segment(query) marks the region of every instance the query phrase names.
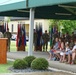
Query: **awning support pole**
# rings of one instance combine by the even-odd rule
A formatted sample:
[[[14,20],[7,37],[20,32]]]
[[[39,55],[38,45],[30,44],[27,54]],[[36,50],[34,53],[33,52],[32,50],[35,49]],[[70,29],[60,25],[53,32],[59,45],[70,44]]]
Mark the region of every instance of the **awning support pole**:
[[[33,54],[33,35],[34,23],[34,9],[32,7],[30,10],[30,19],[29,32],[29,44],[28,48],[29,46],[28,51],[28,56],[34,55]]]

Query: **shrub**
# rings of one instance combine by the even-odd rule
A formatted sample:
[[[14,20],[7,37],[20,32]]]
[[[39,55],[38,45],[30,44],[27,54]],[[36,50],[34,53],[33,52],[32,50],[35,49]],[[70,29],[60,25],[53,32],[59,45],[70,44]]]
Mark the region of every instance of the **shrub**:
[[[47,60],[44,58],[36,58],[36,59],[32,61],[31,66],[32,69],[44,70],[48,68],[49,64]]]
[[[31,65],[31,62],[37,57],[31,56],[27,56],[23,59],[28,63],[28,67],[32,66]]]
[[[16,59],[18,60],[15,60],[13,65],[14,69],[23,69],[27,68],[28,64],[26,61],[20,59]]]

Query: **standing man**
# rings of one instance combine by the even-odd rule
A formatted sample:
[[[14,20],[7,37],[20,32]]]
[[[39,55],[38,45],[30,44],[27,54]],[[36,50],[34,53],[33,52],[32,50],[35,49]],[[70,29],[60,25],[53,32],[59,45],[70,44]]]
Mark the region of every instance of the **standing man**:
[[[42,36],[43,42],[43,51],[47,50],[45,51],[47,51],[48,44],[49,38],[49,36],[46,29],[45,32]]]
[[[6,30],[8,31],[4,33],[4,37],[7,38],[8,38],[8,44],[7,42],[8,48],[9,53],[10,51],[10,39],[12,35],[11,34],[9,31],[9,29]]]

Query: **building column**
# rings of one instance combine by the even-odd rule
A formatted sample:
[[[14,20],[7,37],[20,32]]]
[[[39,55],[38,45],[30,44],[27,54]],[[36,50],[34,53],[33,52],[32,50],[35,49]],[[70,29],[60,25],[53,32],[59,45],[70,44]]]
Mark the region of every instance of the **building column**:
[[[29,32],[29,44],[28,48],[29,46],[28,51],[28,56],[33,55],[33,35],[34,23],[34,9],[32,7],[30,10],[30,19]]]

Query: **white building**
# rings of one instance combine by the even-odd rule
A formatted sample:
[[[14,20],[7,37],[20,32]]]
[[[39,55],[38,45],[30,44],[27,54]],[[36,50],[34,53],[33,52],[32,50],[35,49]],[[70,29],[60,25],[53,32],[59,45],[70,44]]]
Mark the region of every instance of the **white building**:
[[[21,22],[25,24],[25,29],[26,29],[26,32],[28,36],[28,33],[29,33],[29,25],[30,25],[30,22],[28,18],[25,18],[25,17],[24,18],[23,17],[3,17],[4,16],[0,17],[0,26],[3,25],[2,22],[6,21],[6,20],[9,20],[9,22],[8,22],[8,28],[9,28],[9,30],[11,33],[17,33],[17,30],[18,30],[18,22]],[[45,32],[46,29],[48,31],[49,30],[49,20],[46,19],[36,19],[34,20],[34,29],[35,29],[37,23],[38,26],[40,24],[42,25],[43,34]],[[9,19],[10,19],[10,20]]]
[[[25,23],[25,27],[27,35],[28,35],[29,31],[29,20],[13,20],[8,23],[9,31],[12,33],[17,33],[18,26],[18,22],[20,22]],[[37,23],[38,26],[40,22],[42,25],[43,32],[45,32],[46,29],[48,32],[49,28],[49,20],[45,19],[35,19],[34,22],[34,29]]]

